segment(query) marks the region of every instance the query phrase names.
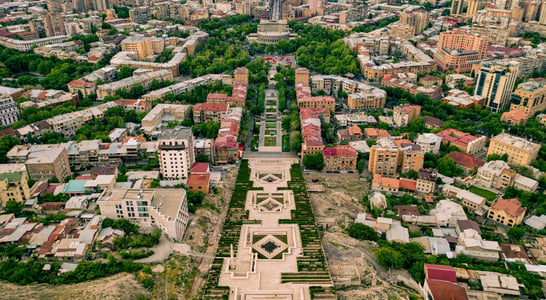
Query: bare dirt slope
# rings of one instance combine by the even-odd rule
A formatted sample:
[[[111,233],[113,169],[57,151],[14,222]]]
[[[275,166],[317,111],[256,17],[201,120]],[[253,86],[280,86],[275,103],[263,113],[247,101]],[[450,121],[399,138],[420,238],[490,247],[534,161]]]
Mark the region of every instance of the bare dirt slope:
[[[54,286],[45,284],[21,286],[9,283],[0,282],[0,289],[2,293],[1,299],[96,299],[134,299],[146,295],[146,291],[137,281],[134,275],[124,273],[113,276],[92,281],[71,285]]]

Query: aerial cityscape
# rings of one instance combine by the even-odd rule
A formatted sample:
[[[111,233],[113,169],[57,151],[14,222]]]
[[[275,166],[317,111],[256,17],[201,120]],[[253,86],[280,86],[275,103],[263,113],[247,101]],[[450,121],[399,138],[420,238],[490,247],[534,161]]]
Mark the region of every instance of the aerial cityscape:
[[[1,299],[140,299],[311,300],[354,299],[459,300],[546,299],[546,0],[228,0],[0,0],[0,281]]]

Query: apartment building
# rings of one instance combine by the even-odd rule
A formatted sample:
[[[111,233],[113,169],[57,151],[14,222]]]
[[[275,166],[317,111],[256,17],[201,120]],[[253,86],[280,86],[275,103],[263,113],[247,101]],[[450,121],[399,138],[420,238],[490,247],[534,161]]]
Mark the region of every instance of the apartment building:
[[[421,105],[399,105],[393,108],[393,120],[394,124],[398,127],[405,127],[407,126],[420,115],[421,109]]]
[[[144,7],[139,7],[131,8],[129,11],[129,17],[132,23],[142,24],[146,24],[148,21],[152,19],[152,11],[150,7],[142,6]]]
[[[325,165],[324,170],[356,170],[356,167],[358,155],[357,151],[350,146],[346,145],[337,145],[332,148],[324,148],[323,152],[324,160]]]
[[[508,157],[508,164],[516,166],[529,166],[536,158],[540,149],[541,145],[536,143],[531,142],[523,138],[511,135],[505,133],[501,133],[491,139],[487,155],[497,154],[501,156],[507,153]]]
[[[510,103],[512,91],[514,87],[519,71],[519,63],[515,62],[499,63],[493,63],[485,62],[481,64],[477,77],[476,86],[474,92],[474,96],[480,96],[485,98],[484,106],[495,112],[500,112],[508,108]]]
[[[131,36],[124,39],[121,43],[121,50],[123,51],[136,52],[139,60],[144,59],[155,54],[158,54],[162,52],[164,48],[164,40],[160,38],[153,38],[142,36]]]
[[[399,88],[403,90],[408,92],[413,95],[422,94],[426,95],[433,100],[439,100],[442,95],[442,88],[438,86],[431,86],[427,87],[418,85],[414,83],[408,82],[406,77],[401,75],[409,74],[413,73],[398,73],[394,74],[385,74],[381,81],[381,87]]]
[[[247,84],[248,84],[249,72],[250,71],[246,68],[244,67],[239,67],[234,70],[234,82],[241,82]]]
[[[122,108],[127,111],[132,110],[133,110],[138,114],[143,112],[147,113],[151,111],[152,107],[152,101],[148,101],[141,99],[120,99],[114,101],[117,105],[117,106]]]
[[[175,96],[186,92],[195,88],[195,87],[207,84],[213,81],[221,80],[221,75],[215,74],[210,74],[208,75],[194,78],[171,85],[157,90],[151,91],[140,98],[151,101],[159,99],[163,99],[166,95],[171,94]],[[173,72],[173,74],[179,74],[174,72]]]
[[[97,201],[99,207],[102,215],[115,220],[120,219],[126,219],[143,227],[147,227],[158,226],[171,240],[182,240],[189,218],[187,203],[186,191],[182,189],[105,189]]]
[[[0,45],[5,46],[3,47],[15,49],[22,52],[27,52],[31,51],[34,47],[38,47],[50,44],[60,43],[69,37],[65,35],[58,35],[56,36],[52,36],[38,39],[30,40],[21,40],[4,37],[0,37]]]
[[[193,119],[196,124],[212,122],[216,122],[220,123],[222,119],[226,117],[229,111],[229,104],[199,103],[193,107]]]
[[[534,116],[537,113],[546,109],[546,79],[530,79],[529,81],[519,84],[515,91],[512,93],[510,103],[510,111],[521,111],[525,113],[530,117]]]
[[[105,84],[97,86],[97,99],[103,99],[107,96],[114,96],[116,92],[123,89],[128,90],[137,85],[141,85],[147,91],[150,87],[152,82],[155,80],[159,82],[168,81],[173,81],[173,73],[167,70],[163,70],[143,72],[141,72],[145,70],[137,70],[135,75],[121,80],[110,83]]]
[[[308,96],[306,97],[301,97],[297,99],[299,109],[300,108],[326,108],[330,110],[331,111],[335,111],[335,98],[331,96],[318,96],[316,97]]]
[[[178,127],[170,129],[164,129],[158,137],[159,149],[160,170],[163,178],[170,179],[187,179],[191,167],[195,161],[193,148],[194,144],[191,128],[178,126]]]
[[[513,185],[515,178],[518,174],[514,171],[510,169],[509,165],[505,162],[501,160],[494,161],[490,161],[479,167],[475,179],[475,183],[478,185],[489,188],[491,187],[496,189],[503,190]]]
[[[391,140],[387,138],[382,138],[378,140],[377,144],[370,148],[370,152],[368,168],[369,173],[378,174],[389,176],[393,176],[398,173],[406,173],[411,169],[417,172],[422,168],[424,160],[424,153],[418,145],[414,144],[401,143],[399,147]]]
[[[442,193],[446,196],[450,196],[459,199],[464,207],[466,207],[472,211],[480,210],[486,203],[486,199],[467,190],[465,190],[449,184],[445,184],[442,189]]]
[[[67,151],[65,148],[52,148],[43,151],[37,152],[25,162],[28,174],[31,179],[39,181],[48,181],[49,179],[56,178],[61,182],[63,181],[72,174],[70,169]]]
[[[0,164],[0,200],[2,207],[5,207],[7,202],[11,200],[19,202],[23,202],[28,199],[30,195],[28,183],[28,174],[26,168],[24,164]]]
[[[437,50],[434,54],[433,58],[438,63],[438,67],[445,72],[449,71],[453,71],[457,73],[469,73],[472,69],[473,63],[477,63],[485,57],[487,53],[487,48],[489,44],[489,40],[488,38],[458,30],[459,31],[453,31],[441,32]]]
[[[305,68],[299,68],[295,70],[295,85],[301,84],[308,85],[309,85],[309,70]]]
[[[191,105],[165,104],[157,104],[141,121],[142,126],[140,130],[148,134],[152,133],[153,131],[158,130],[161,123],[164,119],[173,119],[179,121],[181,121],[191,116]]]
[[[526,212],[526,208],[522,207],[518,199],[507,199],[499,198],[489,209],[487,216],[490,219],[505,225],[512,227],[519,224],[522,222]]]
[[[390,36],[400,37],[405,39],[409,39],[416,35],[421,34],[428,25],[429,21],[429,13],[425,10],[420,9],[410,12],[405,12],[400,15],[399,22],[391,26],[390,31]]]
[[[380,89],[376,88],[372,88],[367,91],[363,91],[358,93],[350,94],[348,96],[348,105],[351,110],[370,110],[374,109],[383,108],[386,102],[386,92]]]
[[[438,137],[442,138],[442,143],[447,145],[447,144],[458,147],[462,152],[473,154],[478,152],[484,149],[486,145],[487,141],[487,136],[472,136],[471,134],[467,133],[451,128],[449,128],[437,133]]]
[[[0,126],[8,126],[18,121],[19,119],[19,110],[15,102],[11,96],[0,95]]]

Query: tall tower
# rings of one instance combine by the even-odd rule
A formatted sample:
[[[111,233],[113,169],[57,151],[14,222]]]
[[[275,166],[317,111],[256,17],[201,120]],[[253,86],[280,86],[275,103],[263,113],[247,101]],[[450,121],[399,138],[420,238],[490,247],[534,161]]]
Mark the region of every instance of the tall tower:
[[[450,11],[451,15],[457,16],[462,15],[462,13],[464,6],[464,0],[452,0],[451,7]]]
[[[477,77],[474,95],[485,98],[485,107],[487,107],[494,112],[500,112],[508,107],[518,74],[519,70],[519,63],[515,62],[511,62],[507,63],[482,63]]]
[[[546,25],[546,0],[543,0],[542,3],[541,7],[541,11],[539,19],[539,23],[543,25]]]

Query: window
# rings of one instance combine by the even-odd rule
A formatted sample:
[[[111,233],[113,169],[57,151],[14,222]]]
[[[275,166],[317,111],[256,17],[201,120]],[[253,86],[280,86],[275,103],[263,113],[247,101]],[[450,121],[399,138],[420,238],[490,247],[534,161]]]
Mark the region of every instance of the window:
[[[146,206],[148,205],[147,201],[137,201],[137,206]]]

